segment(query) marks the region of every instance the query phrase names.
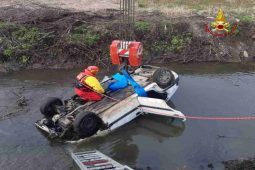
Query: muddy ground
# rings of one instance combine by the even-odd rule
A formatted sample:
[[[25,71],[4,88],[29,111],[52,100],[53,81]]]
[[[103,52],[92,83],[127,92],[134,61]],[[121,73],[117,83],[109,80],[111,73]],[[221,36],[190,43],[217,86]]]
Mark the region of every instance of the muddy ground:
[[[86,65],[90,63],[96,64],[105,67],[109,67],[109,46],[114,39],[119,39],[120,36],[119,13],[117,9],[102,9],[82,11],[78,12],[71,10],[51,7],[40,4],[27,5],[22,4],[20,5],[8,5],[0,8],[0,71],[3,72],[24,68],[28,69],[35,68],[72,68]],[[212,61],[221,62],[242,62],[254,61],[255,51],[255,23],[240,21],[236,33],[228,37],[214,37],[205,32],[204,24],[212,22],[204,16],[196,15],[174,18],[158,11],[139,11],[136,15],[136,19],[134,33],[134,39],[143,42],[144,46],[144,63],[148,63],[153,62],[160,63],[179,62],[183,63]],[[233,18],[230,22],[234,22]]]

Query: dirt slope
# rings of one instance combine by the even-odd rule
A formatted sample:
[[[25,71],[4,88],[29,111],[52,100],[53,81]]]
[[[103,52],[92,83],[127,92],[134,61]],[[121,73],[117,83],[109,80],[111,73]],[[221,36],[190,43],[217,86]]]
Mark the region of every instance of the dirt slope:
[[[119,0],[2,0],[0,7],[4,7],[12,5],[20,5],[28,7],[32,7],[36,5],[46,5],[50,7],[60,8],[65,9],[69,9],[75,11],[93,11],[105,9],[115,9],[119,8],[118,1]]]
[[[0,16],[0,71],[5,71],[22,68],[72,68],[78,66],[82,66],[92,62],[96,64],[106,66],[109,61],[109,45],[113,39],[119,39],[118,12],[118,0],[98,0],[94,1],[90,0],[29,0],[5,0],[1,3]],[[136,14],[135,35],[135,40],[140,41],[144,43],[144,58],[146,62],[183,62],[181,63],[214,61],[221,62],[241,62],[254,61],[255,51],[255,25],[254,21],[246,20],[241,20],[238,27],[238,32],[234,36],[222,38],[210,36],[205,30],[204,23],[211,23],[205,16],[197,14],[185,16],[181,15],[172,15],[157,10],[148,8],[145,10],[138,9]],[[229,20],[233,22],[233,17]]]

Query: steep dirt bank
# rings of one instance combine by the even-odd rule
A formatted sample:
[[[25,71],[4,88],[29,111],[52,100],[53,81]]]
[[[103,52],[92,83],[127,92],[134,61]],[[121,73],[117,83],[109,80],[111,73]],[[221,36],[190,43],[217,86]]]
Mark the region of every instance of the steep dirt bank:
[[[2,7],[0,10],[0,71],[5,71],[16,70],[22,68],[71,68],[92,63],[106,67],[109,65],[109,46],[114,39],[118,39],[119,35],[118,11],[114,9],[97,10],[96,12],[74,12],[67,10],[36,5],[32,8],[23,6],[14,6]],[[240,62],[253,61],[255,54],[255,43],[253,38],[255,38],[255,23],[240,21],[237,33],[233,36],[221,38],[211,36],[204,31],[204,24],[211,21],[202,16],[183,17],[173,18],[159,12],[156,11],[152,12],[139,12],[136,17],[135,30],[135,40],[144,42],[144,62],[182,62],[182,63],[211,61],[224,62]]]

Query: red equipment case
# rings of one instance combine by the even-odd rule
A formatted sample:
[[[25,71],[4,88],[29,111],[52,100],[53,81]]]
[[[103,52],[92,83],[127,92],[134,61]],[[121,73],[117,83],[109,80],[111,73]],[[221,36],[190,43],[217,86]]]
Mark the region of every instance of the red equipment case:
[[[114,40],[110,46],[110,52],[111,60],[112,64],[116,65],[120,65],[124,62],[125,62],[126,60],[128,65],[136,67],[137,66],[141,66],[142,62],[142,53],[143,47],[141,42],[131,41],[130,42],[126,41]]]

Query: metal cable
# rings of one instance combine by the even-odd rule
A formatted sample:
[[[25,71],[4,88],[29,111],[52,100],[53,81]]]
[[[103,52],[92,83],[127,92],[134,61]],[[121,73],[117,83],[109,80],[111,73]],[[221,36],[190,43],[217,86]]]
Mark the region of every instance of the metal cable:
[[[120,38],[121,40],[123,35],[122,34],[122,23],[121,25],[122,21],[120,16],[119,18],[119,29],[120,33],[119,31],[120,35]],[[122,14],[122,10],[121,12],[122,6],[122,0],[120,0],[120,3],[119,16],[123,15]]]
[[[120,0],[120,27],[119,25],[120,31],[120,38],[124,43],[121,44],[122,49],[123,48],[127,48],[128,44],[128,41],[132,41],[134,37],[134,22],[135,4],[135,0]],[[127,42],[124,42],[125,41]]]

